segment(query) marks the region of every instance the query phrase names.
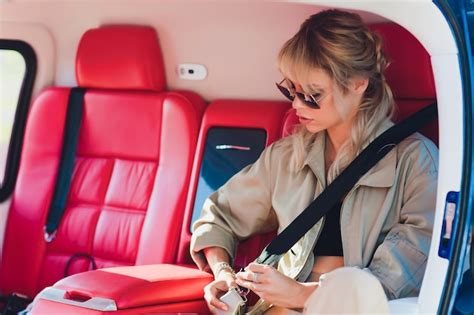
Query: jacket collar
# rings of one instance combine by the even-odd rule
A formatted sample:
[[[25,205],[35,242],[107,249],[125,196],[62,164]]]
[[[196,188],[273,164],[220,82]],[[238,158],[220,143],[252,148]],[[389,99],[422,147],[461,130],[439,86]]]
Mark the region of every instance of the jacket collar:
[[[356,186],[360,185],[372,187],[391,187],[394,181],[397,161],[397,150],[391,150],[388,154],[366,173],[358,182]],[[304,165],[308,165],[318,179],[323,185],[324,188],[326,185],[325,166],[324,151],[326,143],[326,132],[319,132],[316,136],[309,150],[305,160]],[[393,122],[387,120],[382,123],[373,136],[368,139],[363,145],[364,148],[378,136],[386,130],[393,126]]]

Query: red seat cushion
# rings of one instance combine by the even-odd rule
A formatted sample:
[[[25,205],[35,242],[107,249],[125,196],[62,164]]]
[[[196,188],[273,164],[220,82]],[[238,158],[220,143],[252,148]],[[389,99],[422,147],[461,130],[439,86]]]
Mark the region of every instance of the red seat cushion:
[[[70,314],[80,314],[95,315],[104,314],[125,315],[148,314],[209,314],[209,310],[206,303],[203,299],[199,300],[190,301],[156,305],[140,307],[140,308],[127,309],[110,312],[111,311],[99,311],[56,302],[48,300],[40,299],[31,312],[32,315],[55,314],[59,315]]]
[[[163,264],[154,265],[108,268],[71,276],[58,282],[54,287],[66,291],[66,297],[71,296],[82,300],[94,297],[108,298],[115,301],[118,309],[131,309],[145,306],[197,300],[203,299],[203,287],[213,280],[212,274],[200,271],[193,266]],[[95,284],[92,288],[91,283]]]

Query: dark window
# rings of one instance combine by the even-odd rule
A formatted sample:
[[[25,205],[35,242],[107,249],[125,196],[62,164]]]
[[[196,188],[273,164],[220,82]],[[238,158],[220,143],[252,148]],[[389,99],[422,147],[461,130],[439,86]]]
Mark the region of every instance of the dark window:
[[[264,129],[259,129],[220,127],[213,127],[208,130],[206,138],[205,146],[201,164],[200,174],[195,199],[194,208],[190,227],[190,231],[193,223],[199,218],[205,199],[229,180],[233,175],[237,173],[246,166],[256,161],[262,152],[265,146],[267,135]]]

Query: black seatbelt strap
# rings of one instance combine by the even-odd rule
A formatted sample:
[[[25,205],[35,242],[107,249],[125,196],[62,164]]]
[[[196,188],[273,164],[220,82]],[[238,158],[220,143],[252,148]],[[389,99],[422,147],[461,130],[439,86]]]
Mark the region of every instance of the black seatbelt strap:
[[[69,97],[64,130],[63,143],[61,157],[53,198],[50,207],[45,228],[45,241],[50,242],[55,238],[56,232],[62,217],[64,213],[72,175],[82,117],[83,109],[84,95],[86,90],[83,88],[76,87],[71,89]]]
[[[385,131],[368,145],[331,184],[327,186],[325,190],[273,240],[267,246],[256,260],[256,262],[262,264],[275,265],[283,254],[285,253],[312,227],[337,203],[353,188],[357,181],[401,141],[418,130],[437,117],[437,107],[435,102]]]

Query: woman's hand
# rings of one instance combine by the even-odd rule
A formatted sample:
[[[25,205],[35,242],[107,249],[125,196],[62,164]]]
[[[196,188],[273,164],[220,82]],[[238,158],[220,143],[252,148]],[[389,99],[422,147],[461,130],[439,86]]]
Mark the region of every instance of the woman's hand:
[[[219,300],[220,297],[227,292],[230,288],[237,287],[236,280],[234,274],[228,270],[224,269],[220,271],[215,280],[209,284],[204,288],[204,297],[211,312],[214,313],[216,308],[226,311],[228,308],[226,304]]]
[[[253,263],[252,263],[244,270],[246,271],[237,273],[237,284],[241,286],[249,289],[256,293],[259,297],[274,305],[287,308],[303,308],[306,301],[309,296],[316,288],[316,283],[300,283],[291,278],[286,276],[271,266]]]

